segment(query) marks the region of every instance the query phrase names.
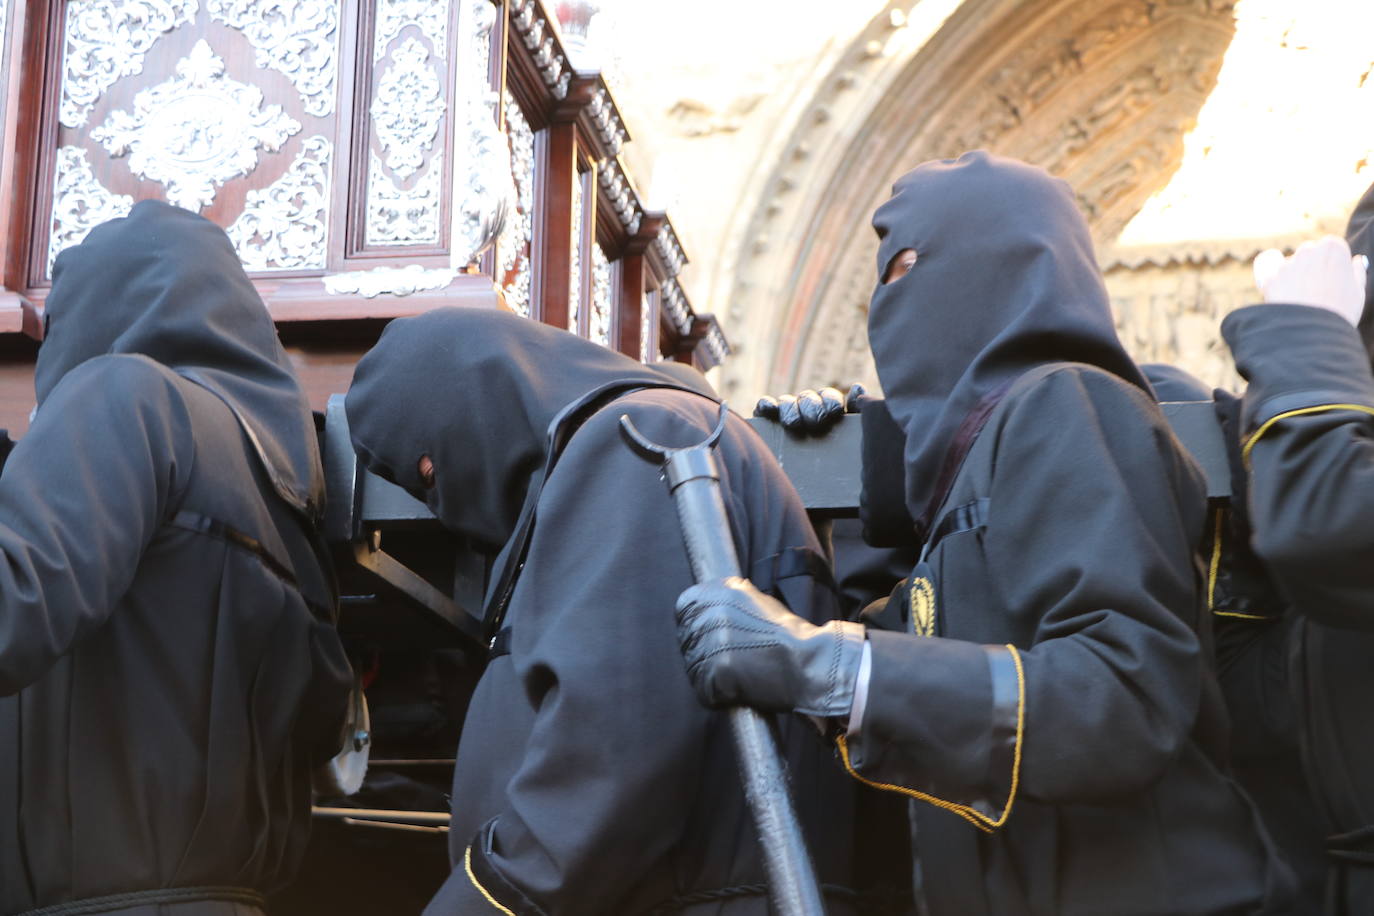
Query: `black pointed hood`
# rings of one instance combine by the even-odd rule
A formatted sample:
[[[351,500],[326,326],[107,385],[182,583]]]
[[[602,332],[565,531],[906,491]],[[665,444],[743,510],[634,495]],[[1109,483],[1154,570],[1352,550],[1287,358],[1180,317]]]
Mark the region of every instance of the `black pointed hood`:
[[[665,374],[575,335],[508,313],[467,308],[443,308],[391,322],[374,348],[358,364],[345,403],[353,445],[368,469],[423,499],[447,527],[497,549],[513,535],[532,479],[546,462],[551,424],[564,408],[609,385],[664,387],[674,384]],[[421,482],[416,462],[426,453],[434,463],[436,486],[428,491]]]
[[[913,518],[922,521],[937,486],[945,455],[967,418],[984,408],[1024,372],[1043,363],[1070,361],[1095,365],[1149,391],[1149,386],[1118,340],[1087,226],[1067,184],[1034,167],[979,151],[951,160],[927,162],[896,181],[892,197],[876,211],[873,222],[880,240],[877,264],[879,281],[872,298],[868,324],[870,344],[889,410],[906,433],[907,504]],[[881,283],[888,265],[900,251],[915,248],[919,260],[908,274],[888,285]]]
[[[158,201],[139,202],[127,216],[96,226],[81,244],[60,253],[53,268],[53,286],[45,308],[46,332],[35,366],[35,390],[39,408],[64,376],[86,360],[106,354],[142,354],[182,374],[218,395],[238,415],[280,497],[313,519],[323,510],[324,490],[318,442],[309,405],[279,341],[273,321],[222,229],[200,216]]]
[[[1374,185],[1370,186],[1358,203],[1349,220],[1345,235],[1353,255],[1366,255],[1374,266]],[[1366,348],[1374,359],[1374,270],[1371,270],[1366,283],[1365,307],[1358,327]]]

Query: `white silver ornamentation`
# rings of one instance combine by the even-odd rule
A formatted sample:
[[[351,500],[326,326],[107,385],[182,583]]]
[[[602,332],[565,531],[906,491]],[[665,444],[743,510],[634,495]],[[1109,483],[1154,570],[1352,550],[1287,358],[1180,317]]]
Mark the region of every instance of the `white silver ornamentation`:
[[[534,61],[544,82],[558,99],[565,99],[573,74],[573,68],[545,17],[545,13],[538,0],[509,0],[511,25],[529,50],[533,52]]]
[[[112,111],[104,124],[91,131],[91,138],[103,144],[113,157],[129,154],[128,166],[135,176],[164,184],[169,202],[196,212],[213,202],[217,187],[230,179],[253,172],[258,163],[260,149],[275,151],[302,126],[275,105],[263,107],[263,93],[259,88],[229,79],[224,74],[224,63],[203,39],[197,42],[189,56],[176,64],[176,77],[140,91],[134,98],[133,111]]]
[[[677,236],[670,223],[665,222],[654,243],[658,249],[663,260],[668,268],[669,276],[675,276],[680,272],[688,260]]]
[[[385,56],[387,49],[406,25],[414,25],[428,38],[437,57],[446,60],[447,44],[447,30],[450,4],[439,0],[381,0],[377,3],[373,59],[375,64]]]
[[[59,111],[59,122],[67,128],[78,128],[85,125],[93,107],[108,88],[121,78],[141,73],[145,55],[162,34],[194,19],[198,10],[198,0],[69,0],[65,24],[64,75]]]
[[[670,278],[664,285],[662,289],[662,304],[672,324],[680,334],[685,335],[691,333],[692,319],[693,315],[685,296],[677,280]]]
[[[720,364],[732,351],[717,322],[713,323],[702,342],[716,365]]]
[[[255,61],[258,67],[274,69],[290,79],[302,97],[304,110],[311,115],[326,116],[335,112],[340,0],[207,0],[207,8],[213,18],[244,33],[256,50]]]
[[[638,233],[642,218],[642,211],[637,196],[618,158],[610,158],[601,164],[598,170],[598,175],[602,190],[606,193],[627,232],[632,235]]]
[[[419,265],[409,265],[402,268],[382,267],[364,271],[351,271],[327,276],[323,279],[326,291],[335,295],[359,295],[368,300],[380,295],[407,296],[419,291],[429,291],[441,289],[449,285],[459,273],[453,269],[426,269]]]
[[[584,211],[584,194],[583,190],[584,174],[574,170],[571,197],[571,237],[569,264],[568,321],[568,329],[574,333],[578,333],[580,324],[583,281],[581,252],[583,237]]]
[[[318,269],[326,267],[329,190],[331,170],[332,144],[323,136],[315,135],[303,141],[300,153],[286,172],[268,187],[248,192],[243,212],[227,231],[247,271]]]
[[[655,292],[644,296],[641,315],[641,361],[647,363],[657,361],[660,357],[657,344],[658,312],[661,295]]]
[[[370,112],[380,145],[386,156],[386,165],[404,182],[421,169],[426,151],[433,146],[446,109],[440,77],[429,63],[430,53],[421,42],[412,37],[407,39],[390,54],[393,62],[381,78],[370,108]]]
[[[495,111],[497,96],[491,89],[487,65],[492,29],[496,20],[496,8],[487,0],[463,3],[460,12],[460,60],[467,60],[459,79],[459,98],[455,128],[452,186],[456,195],[461,188],[462,199],[456,199],[452,217],[452,262],[461,267],[474,263],[501,234],[511,211],[515,208],[515,189],[511,174],[509,145],[497,126]]]
[[[411,245],[428,243],[437,245],[440,240],[441,191],[440,182],[443,166],[442,155],[436,154],[433,158],[428,172],[409,189],[405,189],[383,172],[377,156],[373,152],[369,175],[365,240],[367,245]]]
[[[601,138],[612,157],[618,155],[623,145],[630,138],[607,90],[603,84],[597,91],[588,107]]]
[[[589,320],[589,339],[608,347],[612,347],[612,328],[614,297],[613,281],[614,271],[612,264],[606,257],[600,245],[594,242],[591,247],[592,255],[592,286],[591,309]]]
[[[530,255],[534,214],[535,136],[517,100],[507,98],[505,107],[507,132],[510,146],[512,175],[516,190],[516,206],[510,214],[499,244],[500,276],[504,278],[515,276],[504,286],[507,304],[513,311],[527,317],[530,312],[531,272]]]
[[[105,221],[127,215],[134,203],[131,196],[114,194],[102,186],[92,173],[85,149],[75,146],[62,146],[57,152],[53,196],[52,216],[47,265],[50,274],[54,260],[60,252],[82,241],[93,227]]]

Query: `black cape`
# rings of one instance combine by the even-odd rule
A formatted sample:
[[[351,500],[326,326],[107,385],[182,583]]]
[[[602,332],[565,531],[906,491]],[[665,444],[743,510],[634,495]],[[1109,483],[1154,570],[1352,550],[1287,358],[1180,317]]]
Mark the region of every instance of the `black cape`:
[[[1306,790],[1296,802],[1308,800],[1326,837],[1328,871],[1326,911],[1335,915],[1374,912],[1374,739],[1369,731],[1367,697],[1374,689],[1374,572],[1368,563],[1374,541],[1371,498],[1374,489],[1374,375],[1369,367],[1374,346],[1374,285],[1367,285],[1366,309],[1357,332],[1335,313],[1306,306],[1268,305],[1241,308],[1227,317],[1221,329],[1249,386],[1241,402],[1238,439],[1248,472],[1248,508],[1255,550],[1288,605],[1284,654],[1256,689],[1281,692],[1292,712],[1294,736],[1306,776]],[[1370,188],[1352,215],[1346,234],[1354,253],[1374,256],[1374,188]]]
[[[1250,805],[1225,774],[1225,717],[1198,633],[1202,628],[1199,579],[1193,557],[1206,506],[1200,473],[1173,438],[1144,380],[1118,343],[1086,229],[1067,186],[1028,166],[977,153],[927,165],[905,176],[877,215],[880,277],[898,251],[915,247],[920,257],[910,274],[874,292],[869,338],[891,412],[907,433],[907,506],[926,534],[923,559],[878,617],[900,632],[870,631],[873,675],[859,735],[840,744],[856,776],[911,798],[916,891],[933,914],[1116,914],[1284,912],[1290,888]]]
[[[625,413],[651,439],[678,447],[702,440],[716,422],[718,404],[698,393],[679,390],[661,373],[565,332],[502,313],[444,309],[394,322],[358,367],[346,404],[355,445],[369,467],[424,495],[446,525],[501,548],[486,613],[503,613],[495,652],[471,702],[457,756],[450,841],[454,873],[427,911],[434,914],[481,912],[496,906],[515,913],[767,913],[762,867],[723,715],[702,708],[690,686],[677,645],[672,607],[691,579],[677,518],[658,469],[627,448],[617,421]],[[732,414],[716,454],[741,562],[757,584],[782,596],[796,612],[819,622],[838,613],[833,585],[815,576],[818,545],[799,500],[761,440]],[[808,722],[785,721],[781,738],[798,807],[822,881],[848,885],[853,790]],[[413,468],[422,453],[434,459],[437,486],[426,492]],[[572,403],[587,408],[565,422],[553,422]],[[853,912],[846,897],[833,897],[831,913]],[[513,546],[532,514],[526,552]],[[539,487],[551,450],[558,460]]]
[[[337,750],[351,676],[333,625],[332,596],[300,510],[317,508],[320,473],[309,411],[276,340],[273,325],[220,228],[185,211],[145,201],[127,217],[101,226],[58,260],[36,375],[40,409],[0,476],[0,846],[0,911],[8,914],[67,901],[170,889],[178,904],[139,902],[104,907],[134,916],[256,913],[253,900],[289,880],[309,832],[311,769]]]

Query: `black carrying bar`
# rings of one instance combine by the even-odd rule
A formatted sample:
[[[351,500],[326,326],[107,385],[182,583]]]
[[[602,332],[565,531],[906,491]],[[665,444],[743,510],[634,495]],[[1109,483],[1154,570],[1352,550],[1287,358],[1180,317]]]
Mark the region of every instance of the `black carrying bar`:
[[[427,507],[400,488],[366,471],[359,465],[350,441],[342,394],[331,396],[326,414],[324,460],[329,501],[325,524],[326,537],[353,558],[353,562],[409,601],[455,629],[472,644],[482,643],[482,625],[478,618],[405,564],[404,559],[383,551],[382,541],[388,531],[438,531],[442,528]],[[777,422],[756,417],[748,421],[775,455],[810,512],[829,517],[857,516],[861,484],[862,424],[859,415],[847,415],[825,436],[813,437],[789,433]],[[1211,401],[1163,403],[1163,411],[1177,438],[1200,465],[1206,477],[1208,498],[1212,500],[1230,499],[1230,470],[1224,439]]]

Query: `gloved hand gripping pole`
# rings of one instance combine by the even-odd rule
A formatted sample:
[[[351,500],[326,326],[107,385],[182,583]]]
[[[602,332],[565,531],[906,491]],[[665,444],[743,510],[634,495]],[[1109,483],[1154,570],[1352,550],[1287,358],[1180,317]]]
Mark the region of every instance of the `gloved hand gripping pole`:
[[[757,828],[769,878],[770,897],[774,911],[781,916],[824,916],[820,893],[802,832],[789,795],[786,773],[766,719],[755,709],[738,707],[728,711],[746,796]],[[718,423],[704,442],[685,448],[666,448],[649,441],[636,429],[627,415],[620,418],[621,429],[628,442],[641,456],[661,464],[675,506],[695,581],[700,582],[741,575],[740,567],[720,490],[719,473],[713,450],[724,429],[729,409],[722,403]]]

